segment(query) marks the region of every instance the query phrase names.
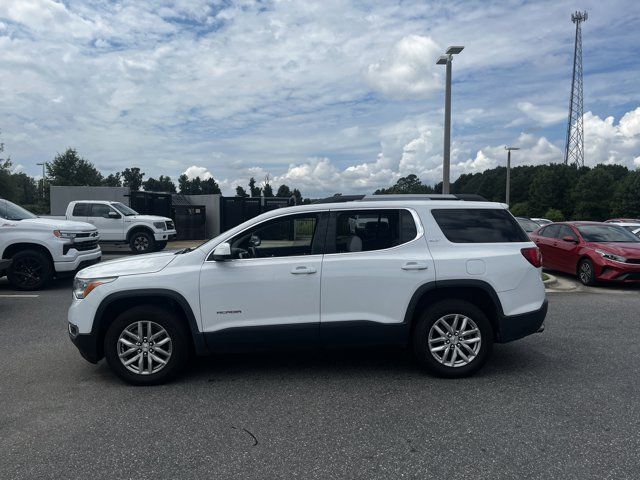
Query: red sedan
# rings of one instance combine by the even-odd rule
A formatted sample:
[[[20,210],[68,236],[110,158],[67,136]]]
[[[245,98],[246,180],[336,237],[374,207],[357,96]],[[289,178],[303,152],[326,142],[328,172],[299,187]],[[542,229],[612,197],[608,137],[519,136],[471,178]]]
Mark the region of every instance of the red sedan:
[[[529,236],[536,243],[542,254],[543,268],[576,275],[584,285],[594,285],[597,281],[640,282],[640,239],[629,231],[612,223],[586,222],[564,222],[549,224],[538,229]]]

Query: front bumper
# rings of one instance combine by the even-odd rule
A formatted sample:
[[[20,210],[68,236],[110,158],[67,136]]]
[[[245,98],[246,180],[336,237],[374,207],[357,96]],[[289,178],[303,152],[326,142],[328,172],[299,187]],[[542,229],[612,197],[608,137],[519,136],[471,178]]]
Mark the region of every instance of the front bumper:
[[[102,357],[97,344],[96,336],[91,333],[87,334],[79,334],[76,326],[70,323],[68,325],[68,331],[70,339],[78,349],[82,357],[90,363],[97,363]]]
[[[80,253],[73,249],[69,253],[69,258],[62,261],[54,261],[55,272],[69,272],[78,270],[80,268],[84,268],[92,264],[100,261],[102,253],[99,248],[93,251],[85,252]],[[76,252],[75,254],[71,252]]]
[[[640,282],[640,264],[624,263],[607,260],[605,260],[603,264],[598,266],[596,270],[596,279],[600,281],[606,281],[628,283],[635,283]]]
[[[172,239],[177,235],[177,231],[175,229],[173,230],[168,230],[154,233],[154,239],[157,241],[168,241]]]
[[[522,314],[509,316],[501,315],[498,318],[498,343],[504,343],[514,341],[537,332],[544,330],[544,322],[548,308],[548,300],[545,299],[540,309]]]

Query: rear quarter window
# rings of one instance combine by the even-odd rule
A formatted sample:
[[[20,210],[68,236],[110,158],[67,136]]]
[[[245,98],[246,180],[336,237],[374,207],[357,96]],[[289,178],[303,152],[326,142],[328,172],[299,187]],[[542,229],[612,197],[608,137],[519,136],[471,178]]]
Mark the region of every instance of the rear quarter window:
[[[433,209],[432,213],[438,225],[448,240],[454,243],[492,243],[515,242],[530,242],[529,238],[522,228],[508,211],[503,209],[471,209],[458,208],[454,209]]]
[[[72,216],[88,216],[88,204],[82,203],[77,203],[79,204],[75,204],[73,209]]]

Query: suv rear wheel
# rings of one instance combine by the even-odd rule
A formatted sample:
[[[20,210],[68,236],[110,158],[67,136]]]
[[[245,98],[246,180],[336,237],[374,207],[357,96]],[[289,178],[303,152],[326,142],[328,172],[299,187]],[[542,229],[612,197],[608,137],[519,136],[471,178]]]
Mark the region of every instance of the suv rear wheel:
[[[131,309],[119,315],[108,328],[104,342],[105,357],[111,369],[123,380],[133,385],[154,385],[164,383],[175,377],[185,367],[190,355],[188,333],[181,319],[171,313],[152,305],[143,305]]]
[[[24,250],[15,254],[12,258],[12,262],[8,270],[7,275],[9,282],[16,288],[20,290],[36,290],[44,288],[51,279],[53,274],[53,271],[50,259],[44,254],[36,250]]]
[[[415,357],[422,367],[432,373],[442,377],[455,378],[471,375],[479,369],[486,361],[491,353],[493,342],[493,330],[485,314],[475,306],[467,301],[450,299],[439,302],[426,310],[416,324],[413,334],[413,348]]]

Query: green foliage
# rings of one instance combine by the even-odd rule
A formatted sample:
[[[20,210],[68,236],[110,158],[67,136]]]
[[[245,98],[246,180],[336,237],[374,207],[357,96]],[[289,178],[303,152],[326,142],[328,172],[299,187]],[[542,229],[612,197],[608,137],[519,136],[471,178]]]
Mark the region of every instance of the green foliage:
[[[69,148],[62,154],[56,155],[53,161],[46,164],[48,183],[58,186],[98,186],[102,185],[103,176],[92,163],[79,156],[74,148]]]
[[[237,186],[236,189],[236,197],[249,197],[249,195],[243,187],[239,186]]]
[[[256,181],[252,176],[249,181],[250,196],[253,197],[260,197],[261,195],[261,188],[256,186]]]
[[[103,179],[103,186],[115,187],[119,187],[122,186],[121,173],[119,172],[115,172],[117,173],[112,173]]]
[[[262,192],[264,197],[273,197],[273,190],[270,184],[268,183],[266,183],[263,188]]]
[[[131,191],[138,191],[143,183],[144,172],[141,172],[140,168],[136,167],[128,168],[121,172],[122,182],[123,186],[129,187]]]
[[[571,199],[574,207],[573,214],[573,220],[593,220],[602,221],[610,218],[611,210],[611,201],[613,196],[615,184],[613,175],[609,169],[602,165],[598,165],[581,176],[571,191]]]
[[[510,212],[515,216],[524,217],[529,217],[529,206],[528,202],[521,202],[513,204],[510,208]]]
[[[189,195],[210,194],[220,194],[221,191],[215,179],[211,177],[205,180],[201,180],[199,176],[191,180],[183,173],[178,180],[180,193]]]
[[[287,185],[283,184],[278,189],[276,195],[276,197],[282,197],[287,198],[291,197],[292,193],[290,189]]]
[[[565,219],[564,215],[563,215],[562,211],[559,210],[554,208],[549,208],[542,218],[545,218],[552,221],[557,222],[564,221]]]
[[[379,189],[374,192],[374,194],[427,194],[434,193],[434,188],[427,185],[423,185],[420,179],[415,174],[411,174],[405,177],[401,177],[396,183],[396,184],[386,189]]]
[[[171,180],[169,176],[160,175],[158,179],[151,177],[146,180],[143,184],[145,191],[154,192],[163,192],[176,193],[176,186]]]
[[[300,205],[303,204],[303,198],[301,192],[296,188],[295,188],[292,193],[292,195],[295,199],[295,203],[296,205]]]
[[[629,217],[636,218],[640,217],[640,171],[637,170],[630,173],[623,179],[619,183],[615,192],[614,196],[612,217]]]

